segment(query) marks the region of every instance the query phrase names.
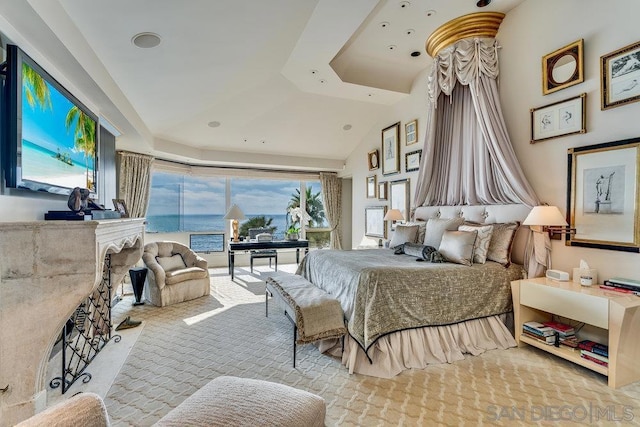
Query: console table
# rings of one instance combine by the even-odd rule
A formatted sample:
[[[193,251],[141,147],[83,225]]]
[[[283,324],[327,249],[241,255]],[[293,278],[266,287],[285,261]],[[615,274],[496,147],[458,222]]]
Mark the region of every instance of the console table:
[[[140,259],[144,244],[144,218],[91,221],[44,221],[0,223],[0,336],[0,426],[14,425],[46,408],[45,376],[51,350],[64,325],[80,304],[84,301],[106,280],[118,284],[130,268]]]
[[[309,243],[308,240],[282,240],[280,241],[261,242],[253,241],[242,241],[236,242],[230,241],[228,245],[228,266],[232,281],[234,278],[234,273],[235,251],[243,251],[269,249],[287,249],[296,248],[296,263],[299,263],[299,253],[301,248],[305,248],[305,256],[308,252]]]
[[[511,283],[514,307],[515,327],[515,338],[520,346],[524,343],[538,348],[604,375],[608,376],[608,385],[614,389],[640,380],[640,341],[637,337],[640,327],[640,296],[601,289],[596,285],[585,287],[573,282],[561,282],[543,278],[516,280]],[[608,339],[609,353],[608,367],[602,366],[580,357],[580,350],[562,346],[556,347],[526,336],[522,334],[523,324],[528,321],[542,322],[551,320],[553,314],[600,328]]]

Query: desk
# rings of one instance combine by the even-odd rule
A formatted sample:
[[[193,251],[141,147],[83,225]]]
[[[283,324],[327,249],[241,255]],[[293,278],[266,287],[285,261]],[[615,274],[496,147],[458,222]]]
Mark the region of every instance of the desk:
[[[295,241],[287,240],[282,240],[280,241],[263,242],[243,241],[236,242],[230,241],[228,244],[228,263],[229,273],[233,281],[234,277],[234,271],[235,251],[245,251],[267,249],[285,249],[296,248],[296,263],[299,263],[299,254],[300,248],[305,248],[305,256],[308,252],[309,243],[308,240],[299,240]]]

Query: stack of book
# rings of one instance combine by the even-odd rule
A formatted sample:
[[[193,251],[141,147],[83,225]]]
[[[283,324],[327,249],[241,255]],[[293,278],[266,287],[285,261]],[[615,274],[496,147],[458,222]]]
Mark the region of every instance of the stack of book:
[[[539,322],[531,321],[523,323],[523,334],[528,337],[533,338],[537,340],[545,343],[549,345],[554,345],[556,338],[556,331],[553,329]]]
[[[610,286],[615,288],[628,290],[634,292],[640,292],[640,281],[631,279],[621,278],[616,277],[608,280],[604,282],[606,286]]]
[[[584,340],[578,343],[578,348],[580,348],[581,353],[581,357],[603,366],[608,366],[608,346],[603,344],[588,340]]]
[[[543,322],[544,326],[552,328],[558,335],[560,344],[573,348],[575,348],[579,345],[576,337],[574,328],[570,325],[559,322],[551,321],[547,322]]]

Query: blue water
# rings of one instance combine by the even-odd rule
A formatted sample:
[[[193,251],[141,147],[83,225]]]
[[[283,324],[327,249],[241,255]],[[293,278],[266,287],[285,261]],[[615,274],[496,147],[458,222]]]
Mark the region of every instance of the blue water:
[[[147,232],[224,232],[228,233],[229,227],[229,221],[223,219],[223,215],[218,214],[204,215],[183,215],[174,214],[170,215],[153,215],[147,216]],[[285,214],[278,215],[272,214],[253,214],[247,215],[247,220],[253,217],[264,216],[267,218],[273,218],[271,226],[276,227],[273,237],[282,238],[287,227]],[[242,220],[239,221],[240,227],[246,220]]]
[[[86,166],[85,163],[72,159],[73,166],[68,164],[55,158],[56,153],[46,148],[27,140],[22,140],[22,180],[28,180],[55,185],[68,188],[80,187],[84,188],[88,187]],[[93,180],[93,166],[89,167],[89,177]],[[71,153],[68,150],[66,154]]]

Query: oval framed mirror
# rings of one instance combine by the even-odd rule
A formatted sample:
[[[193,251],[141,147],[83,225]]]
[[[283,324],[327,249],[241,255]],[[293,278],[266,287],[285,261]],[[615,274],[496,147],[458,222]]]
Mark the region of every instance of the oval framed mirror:
[[[543,81],[542,82],[544,95],[548,94],[579,83],[584,82],[583,67],[583,39],[581,39],[544,56],[542,60]]]

